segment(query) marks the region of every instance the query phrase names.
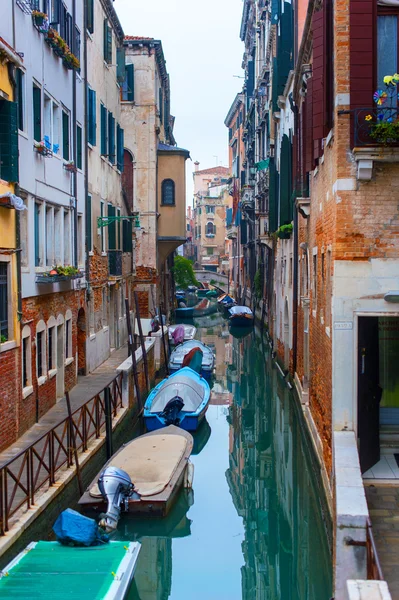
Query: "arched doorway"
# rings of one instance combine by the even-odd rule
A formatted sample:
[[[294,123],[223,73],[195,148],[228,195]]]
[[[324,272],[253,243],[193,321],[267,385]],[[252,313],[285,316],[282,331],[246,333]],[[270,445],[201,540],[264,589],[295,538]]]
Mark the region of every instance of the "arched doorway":
[[[78,312],[77,323],[77,340],[78,362],[78,375],[86,375],[86,320],[84,308],[80,308]]]

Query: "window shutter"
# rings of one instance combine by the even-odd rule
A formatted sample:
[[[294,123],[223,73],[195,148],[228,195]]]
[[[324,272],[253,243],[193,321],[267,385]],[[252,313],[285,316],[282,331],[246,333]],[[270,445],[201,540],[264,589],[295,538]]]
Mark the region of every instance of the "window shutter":
[[[118,83],[122,83],[125,79],[125,48],[123,47],[117,47],[117,79]]]
[[[274,158],[271,156],[269,164],[270,173],[269,186],[269,231],[272,232],[276,231],[277,227],[277,218],[278,192],[277,175]]]
[[[313,79],[312,77],[307,80],[307,91],[306,98],[305,115],[306,121],[304,134],[305,156],[305,171],[308,172],[312,171],[314,169],[313,150],[313,135],[312,122],[313,110],[312,106],[313,102]]]
[[[133,251],[132,234],[132,220],[130,219],[128,220],[124,220],[123,223],[123,252],[127,252],[131,253]]]
[[[115,119],[110,111],[108,114],[108,158],[111,163],[115,164],[116,160],[115,159]]]
[[[96,93],[93,89],[89,89],[89,142],[92,146],[96,146]]]
[[[9,182],[18,182],[18,177],[18,107],[17,103],[5,100],[0,100],[0,178]]]
[[[101,104],[101,155],[107,155],[108,151],[107,150],[107,110],[103,104]]]
[[[255,82],[255,62],[253,57],[251,55],[251,60],[248,61],[248,68],[246,85],[247,93],[247,97],[252,97],[253,95],[254,88]]]
[[[107,43],[108,35],[108,20],[104,18],[103,27],[103,57],[106,62],[108,62],[108,47]]]
[[[53,0],[52,7],[51,23],[52,25],[56,25],[60,23],[61,7],[61,0]]]
[[[240,227],[240,241],[241,245],[247,244],[248,239],[247,230],[247,221],[241,220]]]
[[[76,165],[78,169],[82,169],[82,129],[78,124],[77,127],[76,134],[77,144],[77,148]]]
[[[81,44],[80,33],[79,29],[75,26],[74,36],[73,43],[73,53],[80,61],[80,48]]]
[[[324,136],[324,113],[325,109],[324,102],[324,79],[325,75],[324,71],[325,61],[324,53],[325,53],[324,43],[325,39],[324,32],[324,8],[313,14],[312,28],[313,38],[313,74],[312,72],[313,86],[312,117],[312,123],[314,147],[314,158],[318,158],[320,154],[320,147],[321,141]]]
[[[279,224],[282,225],[291,223],[292,219],[292,204],[291,200],[292,188],[292,174],[291,170],[292,162],[292,153],[291,144],[287,135],[284,134],[282,140],[281,148],[280,171],[280,178],[281,182],[280,189],[280,205]]]
[[[41,132],[41,89],[35,86],[33,88],[33,108],[34,130],[34,140],[40,142],[42,137]]]
[[[126,65],[126,69],[127,91],[127,96],[126,100],[129,101],[134,101],[134,66],[133,64],[130,64]]]
[[[113,222],[108,225],[108,249],[111,250],[115,250],[116,248],[116,224],[114,220]],[[115,207],[109,203],[108,208],[108,217],[114,217],[115,215]]]
[[[39,11],[40,9],[40,0],[31,0],[31,6],[32,10],[36,10]]]
[[[87,200],[87,204],[86,225],[86,231],[87,247],[87,251],[91,252],[92,248],[92,199],[90,195],[88,195]]]
[[[63,147],[63,157],[66,161],[70,159],[69,146],[69,115],[63,111],[62,116],[62,125]]]
[[[104,40],[104,49],[103,47],[104,55],[104,59],[108,64],[112,63],[112,29],[108,22],[108,19],[104,19],[104,26],[103,30]]]
[[[86,27],[89,32],[92,33],[94,32],[94,0],[86,0],[87,19],[87,23]]]
[[[34,232],[35,254],[35,266],[40,266],[40,206],[35,202],[34,217]]]
[[[123,172],[124,168],[124,130],[119,126],[121,125],[117,124],[117,167],[119,171]]]

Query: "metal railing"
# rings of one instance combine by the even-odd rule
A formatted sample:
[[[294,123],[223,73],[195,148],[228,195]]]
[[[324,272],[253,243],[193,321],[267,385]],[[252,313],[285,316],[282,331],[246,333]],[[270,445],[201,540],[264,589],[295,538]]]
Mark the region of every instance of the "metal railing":
[[[368,518],[366,528],[366,539],[367,561],[367,580],[384,580],[382,569],[379,561],[372,529],[372,525],[370,520]]]
[[[356,147],[367,146],[399,146],[399,122],[398,124],[399,111],[398,107],[376,107],[370,107],[355,109],[352,111],[344,111],[345,113],[349,112],[353,112],[354,126],[354,142]]]
[[[13,515],[25,505],[28,510],[34,503],[37,492],[46,484],[50,487],[56,483],[58,473],[64,466],[71,467],[74,461],[73,454],[72,433],[75,432],[76,448],[82,452],[86,451],[90,440],[99,438],[105,426],[105,413],[104,390],[109,388],[112,414],[115,418],[122,406],[122,373],[120,373],[102,390],[72,413],[72,420],[66,417],[34,442],[6,462],[0,465],[0,535],[3,536],[9,529],[9,521]]]

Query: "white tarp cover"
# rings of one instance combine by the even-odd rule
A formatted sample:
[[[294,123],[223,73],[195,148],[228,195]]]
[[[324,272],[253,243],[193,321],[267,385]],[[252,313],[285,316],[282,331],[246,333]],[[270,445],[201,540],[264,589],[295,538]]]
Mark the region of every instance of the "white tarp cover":
[[[176,349],[172,353],[170,359],[171,364],[176,365],[182,365],[184,357],[192,348],[196,347],[200,348],[203,352],[202,366],[212,366],[214,358],[212,350],[208,346],[197,340],[190,340],[176,347]]]
[[[377,3],[378,5],[383,6],[388,6],[399,7],[399,0],[378,0]]]
[[[247,314],[251,315],[253,314],[251,310],[248,307],[244,306],[236,306],[229,309],[230,314],[233,315],[238,315]]]
[[[166,380],[166,381],[152,402],[151,413],[155,413],[162,412],[168,402],[176,396],[178,396],[183,399],[184,405],[182,411],[185,412],[195,412],[203,401],[205,394],[205,389],[202,385],[186,375],[176,375]]]

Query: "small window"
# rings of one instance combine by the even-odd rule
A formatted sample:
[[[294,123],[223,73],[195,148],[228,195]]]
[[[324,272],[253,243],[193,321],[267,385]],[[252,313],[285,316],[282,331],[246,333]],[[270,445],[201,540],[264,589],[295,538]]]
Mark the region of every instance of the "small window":
[[[94,31],[94,0],[85,0],[86,4],[86,8],[87,20],[86,27],[88,31],[92,34]]]
[[[20,69],[16,69],[16,98],[18,106],[18,129],[25,132],[25,73]]]
[[[173,180],[169,179],[165,179],[162,183],[162,205],[171,206],[175,206],[175,184]]]
[[[206,213],[209,214],[215,214],[215,206],[207,205],[206,208]]]
[[[41,105],[41,89],[37,86],[33,84],[33,126],[34,140],[38,142],[42,141],[42,128]]]
[[[214,251],[215,250],[211,247],[207,247],[207,254],[208,256],[212,256]]]
[[[96,143],[96,92],[89,87],[88,90],[88,100],[87,123],[87,127],[88,143],[95,147]]]
[[[112,62],[112,29],[108,22],[108,19],[104,19],[104,55],[104,60],[107,64],[111,64]]]
[[[45,371],[44,366],[45,361],[45,357],[44,346],[45,346],[44,339],[44,331],[38,331],[36,337],[36,346],[37,368],[37,376],[38,378],[42,377]]]
[[[55,368],[56,368],[55,351],[56,351],[55,338],[55,326],[53,326],[48,328],[48,354],[47,358],[48,362],[48,369],[49,371]]]
[[[82,168],[82,129],[80,125],[77,125],[76,134],[76,141],[77,145],[76,156],[76,167],[81,170]]]
[[[10,331],[9,330],[9,302],[10,288],[8,262],[0,262],[0,337],[0,343],[6,342],[9,338]]]
[[[212,222],[208,222],[206,226],[206,235],[209,236],[214,236],[216,232],[216,227]]]
[[[67,317],[65,321],[65,359],[71,358],[72,356],[72,321],[71,316]],[[70,311],[67,311],[67,314],[71,314]]]
[[[25,325],[22,331],[22,384],[24,389],[32,385],[31,360],[31,333],[29,325]]]
[[[121,100],[124,101],[134,102],[134,64],[127,64],[125,67],[125,76],[124,80],[122,84],[121,95]]]
[[[69,114],[63,111],[62,116],[62,125],[63,147],[63,158],[68,161],[70,160],[70,121]]]

